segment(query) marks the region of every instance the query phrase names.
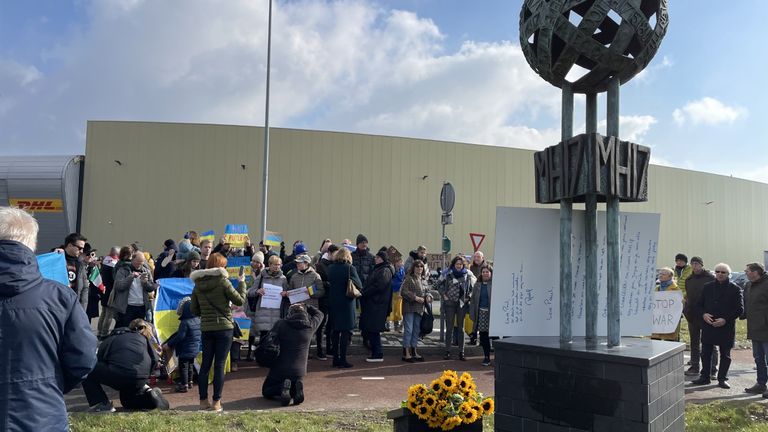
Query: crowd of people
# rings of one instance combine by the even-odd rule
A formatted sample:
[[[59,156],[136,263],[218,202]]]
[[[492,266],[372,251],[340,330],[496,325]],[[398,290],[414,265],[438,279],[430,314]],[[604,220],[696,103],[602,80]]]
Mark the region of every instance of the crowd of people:
[[[0,385],[0,391],[57,395],[51,399],[27,398],[46,412],[55,411],[59,418],[11,418],[19,424],[53,431],[66,422],[63,394],[81,384],[92,412],[112,412],[116,410],[104,391],[105,384],[119,391],[122,407],[130,409],[170,408],[160,389],[150,387],[149,382],[164,357],[174,351],[178,364],[175,391],[188,392],[197,381],[201,410],[221,411],[225,363],[229,355],[235,371],[241,346],[232,307],[242,306],[251,322],[245,361],[254,360],[254,348],[263,340],[272,338],[279,346],[279,358],[263,382],[262,396],[277,399],[284,405],[304,402],[303,379],[307,372],[307,359],[331,360],[330,366],[344,369],[353,367],[347,355],[353,331],[359,331],[369,352],[366,362],[383,362],[382,332],[401,335],[402,361],[411,363],[425,360],[417,349],[422,335],[422,316],[431,312],[431,303],[439,294],[455,331],[446,337],[445,358],[451,359],[451,345],[458,346],[458,358],[464,361],[465,317],[474,323],[469,333],[474,341],[479,333],[484,353],[483,365],[490,365],[488,322],[493,269],[480,252],[470,260],[456,256],[449,269],[440,272],[436,283],[430,283],[426,247],[420,245],[405,258],[383,247],[375,252],[368,248],[368,239],[361,233],[354,243],[346,239],[338,245],[326,238],[317,252],[311,253],[302,240],[294,243],[291,252],[247,241],[238,249],[221,239],[216,245],[190,230],[181,241],[166,240],[156,258],[137,244],[111,248],[102,258],[81,233],[69,234],[55,251],[65,256],[69,287],[41,277],[34,254],[38,227],[34,218],[21,210],[0,207],[0,298],[0,307],[26,319],[21,322],[3,322],[1,352],[19,351],[27,358],[40,357],[45,371],[21,362],[9,365],[7,378],[20,377]],[[178,303],[179,330],[160,346],[154,326],[153,303],[162,278],[189,278],[194,285],[192,293]],[[251,277],[246,278],[243,267],[235,281],[226,269],[229,257],[250,256]],[[264,307],[266,288],[280,288],[280,307]],[[287,292],[306,287],[308,299],[291,303]],[[198,373],[192,364],[202,351]],[[212,374],[212,395],[204,378]],[[3,417],[14,417],[10,404]],[[315,353],[309,355],[314,341]]]
[[[728,375],[731,362],[731,351],[736,341],[736,320],[747,320],[747,338],[751,340],[757,375],[757,384],[743,390],[747,393],[760,394],[767,399],[768,368],[765,363],[768,349],[768,277],[763,264],[754,262],[746,264],[744,272],[747,280],[743,287],[732,281],[732,268],[726,263],[717,263],[712,271],[707,270],[701,257],[695,256],[690,259],[683,252],[675,255],[675,266],[659,268],[656,291],[681,291],[684,303],[683,316],[687,320],[690,337],[690,365],[684,374],[698,377],[690,383],[695,386],[711,384],[715,379],[719,387],[729,390]],[[655,339],[680,341],[680,323],[677,328],[673,333],[651,335]]]

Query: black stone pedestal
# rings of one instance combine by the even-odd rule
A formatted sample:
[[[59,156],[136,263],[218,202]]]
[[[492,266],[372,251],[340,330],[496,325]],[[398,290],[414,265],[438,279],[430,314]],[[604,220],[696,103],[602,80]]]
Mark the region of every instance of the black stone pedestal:
[[[622,339],[622,347],[609,348],[602,342],[593,350],[586,349],[584,338],[576,338],[574,342],[564,347],[560,346],[558,337],[511,337],[494,342],[496,366],[495,395],[496,404],[495,427],[497,431],[661,431],[684,431],[684,343],[627,338]]]

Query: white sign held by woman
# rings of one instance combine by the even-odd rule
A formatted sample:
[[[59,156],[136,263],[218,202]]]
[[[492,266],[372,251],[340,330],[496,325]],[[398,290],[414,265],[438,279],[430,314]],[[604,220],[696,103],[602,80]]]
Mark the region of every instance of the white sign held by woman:
[[[651,305],[653,314],[653,333],[661,334],[674,333],[681,318],[683,309],[683,301],[682,292],[678,290],[672,291],[658,291],[653,293],[653,301]]]

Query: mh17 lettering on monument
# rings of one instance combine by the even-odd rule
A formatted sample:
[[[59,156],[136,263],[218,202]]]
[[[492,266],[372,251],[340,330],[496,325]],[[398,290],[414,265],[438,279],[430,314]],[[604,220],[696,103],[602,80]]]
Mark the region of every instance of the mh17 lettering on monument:
[[[546,204],[556,203],[563,199],[571,199],[575,202],[584,202],[587,194],[596,194],[599,201],[604,201],[606,196],[616,196],[622,201],[636,202],[647,201],[647,178],[651,151],[648,147],[610,137],[605,137],[600,134],[592,133],[579,135],[535,153],[535,194],[537,203]]]

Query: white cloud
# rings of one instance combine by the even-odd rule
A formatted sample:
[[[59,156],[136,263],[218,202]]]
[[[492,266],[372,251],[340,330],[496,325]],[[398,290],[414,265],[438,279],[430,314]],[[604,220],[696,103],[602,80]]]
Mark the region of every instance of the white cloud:
[[[683,107],[674,110],[672,115],[675,123],[681,126],[687,123],[695,125],[702,124],[714,125],[726,123],[731,124],[739,118],[747,115],[748,111],[744,108],[736,106],[729,106],[714,98],[707,97],[698,100],[689,102]]]
[[[447,52],[444,36],[434,22],[407,11],[391,10],[380,4],[358,0],[274,2],[270,125],[278,127],[295,127],[420,137],[539,149],[559,141],[559,132],[551,127],[559,124],[559,91],[535,75],[526,62],[518,45],[510,42],[480,43],[469,41],[455,51]],[[82,152],[84,147],[82,136],[88,119],[168,121],[263,125],[264,114],[267,13],[266,2],[187,0],[182,9],[173,3],[138,0],[91,1],[87,4],[89,21],[67,39],[58,40],[56,46],[43,47],[46,75],[42,75],[34,65],[23,65],[0,56],[0,88],[13,84],[13,92],[0,96],[0,126],[3,152]],[[545,125],[539,130],[530,124]]]
[[[653,116],[647,115],[641,115],[637,116],[619,116],[619,134],[621,139],[624,140],[642,144],[645,136],[650,129],[652,125],[656,124],[657,120]],[[598,122],[598,131],[605,130],[607,122],[605,119]]]
[[[660,61],[654,61],[648,66],[635,76],[630,82],[637,83],[649,83],[653,81],[660,71],[673,67],[674,63],[670,57],[665,55]]]

